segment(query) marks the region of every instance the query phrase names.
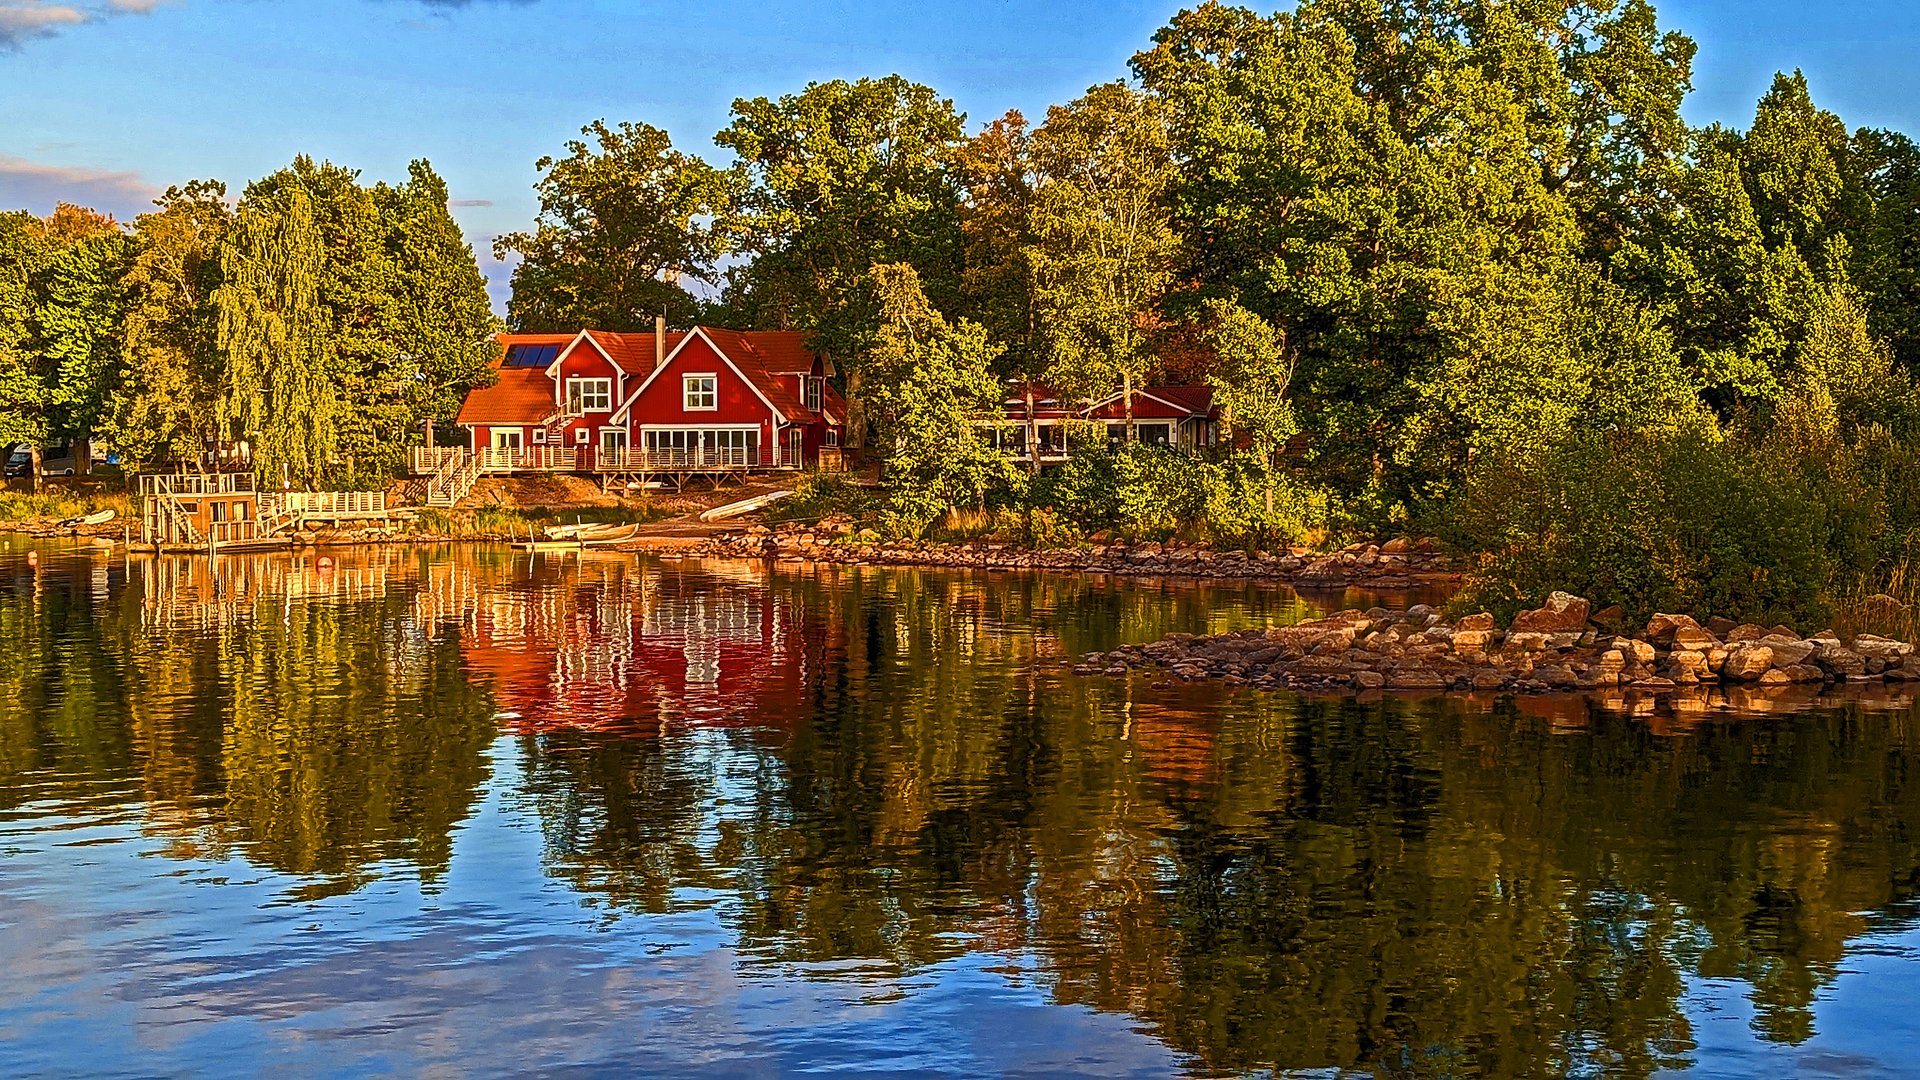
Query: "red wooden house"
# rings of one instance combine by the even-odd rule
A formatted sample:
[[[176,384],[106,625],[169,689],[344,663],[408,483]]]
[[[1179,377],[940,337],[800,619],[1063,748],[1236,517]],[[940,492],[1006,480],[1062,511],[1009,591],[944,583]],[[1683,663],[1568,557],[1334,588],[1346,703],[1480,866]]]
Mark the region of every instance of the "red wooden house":
[[[807,350],[803,333],[792,331],[734,331],[703,327],[671,332],[661,327],[647,334],[582,331],[574,335],[503,334],[496,384],[469,393],[455,422],[469,432],[479,472],[566,471],[605,475],[708,474],[764,469],[794,469],[837,465],[845,419],[844,402],[827,381],[831,371],[824,359]],[[431,472],[443,458],[429,454],[424,472]]]

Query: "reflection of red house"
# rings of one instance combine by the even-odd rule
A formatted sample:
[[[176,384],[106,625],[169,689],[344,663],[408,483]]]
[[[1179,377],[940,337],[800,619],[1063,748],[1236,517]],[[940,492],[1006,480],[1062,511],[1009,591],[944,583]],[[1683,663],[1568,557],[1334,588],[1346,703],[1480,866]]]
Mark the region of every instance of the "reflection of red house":
[[[564,727],[631,730],[683,719],[722,724],[793,714],[803,693],[804,666],[790,611],[770,595],[760,581],[735,585],[709,572],[612,564],[604,567],[554,559],[537,568],[531,581],[500,584],[498,592],[478,599],[462,635],[463,656],[472,671],[489,677],[512,726],[529,732]]]
[[[698,326],[686,332],[661,329],[647,335],[585,330],[573,335],[503,335],[496,384],[470,392],[455,421],[468,430],[486,471],[643,472],[705,467],[724,469],[802,468],[837,462],[844,419],[844,402],[828,383],[831,367],[806,347],[803,333],[786,331],[732,331]]]

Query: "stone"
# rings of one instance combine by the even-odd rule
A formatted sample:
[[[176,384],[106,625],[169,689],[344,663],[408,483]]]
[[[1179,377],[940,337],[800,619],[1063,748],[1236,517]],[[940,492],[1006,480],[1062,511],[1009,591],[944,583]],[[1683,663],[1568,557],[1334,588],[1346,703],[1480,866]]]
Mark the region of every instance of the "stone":
[[[1382,553],[1395,555],[1406,554],[1412,550],[1412,543],[1404,537],[1391,539],[1379,548]]]
[[[1585,630],[1591,608],[1589,601],[1563,592],[1553,592],[1542,608],[1521,612],[1514,619],[1511,630],[1523,632],[1556,633],[1572,632],[1577,634]]]
[[[1471,686],[1477,690],[1496,690],[1505,686],[1508,680],[1506,675],[1498,671],[1487,670],[1475,673],[1471,678]]]
[[[1758,641],[1768,636],[1770,632],[1767,629],[1754,624],[1742,624],[1733,628],[1722,636],[1728,645],[1740,643]]]
[[[1490,630],[1456,630],[1452,636],[1452,644],[1456,652],[1467,653],[1483,651],[1494,642],[1495,632]]]
[[[1797,684],[1820,683],[1825,681],[1825,673],[1821,668],[1815,665],[1802,663],[1775,669],[1779,673],[1784,674],[1790,682]]]
[[[1861,634],[1856,638],[1852,647],[1854,651],[1865,657],[1886,660],[1902,660],[1914,654],[1916,648],[1911,644],[1869,634]]]
[[[1733,620],[1718,616],[1710,618],[1704,627],[1720,638],[1724,639],[1728,633],[1735,629],[1737,625]]]
[[[1814,658],[1822,669],[1837,678],[1852,678],[1864,676],[1866,669],[1865,658],[1858,653],[1837,645],[1827,645],[1817,651]]]
[[[1789,685],[1796,681],[1787,672],[1777,669],[1770,669],[1760,675],[1757,681],[1759,685],[1769,686]]]
[[[1599,610],[1591,615],[1591,621],[1597,625],[1610,631],[1616,631],[1623,627],[1625,619],[1625,611],[1621,605],[1615,604]]]
[[[1437,690],[1446,688],[1448,682],[1436,672],[1421,670],[1395,671],[1387,680],[1387,688],[1397,690]]]
[[[1650,643],[1635,639],[1617,639],[1614,644],[1614,648],[1620,651],[1633,661],[1642,664],[1650,664],[1655,660],[1656,650]]]
[[[1799,640],[1779,635],[1771,635],[1760,642],[1773,650],[1774,665],[1779,668],[1786,668],[1804,663],[1816,651],[1816,645],[1810,641]]]
[[[1456,631],[1493,631],[1496,627],[1495,618],[1489,613],[1479,613],[1466,616],[1458,620],[1454,624]]]
[[[1671,644],[1677,631],[1683,628],[1700,629],[1699,625],[1691,616],[1656,613],[1648,622],[1645,633],[1647,638],[1662,645]]]
[[[1773,666],[1774,654],[1770,647],[1754,643],[1746,643],[1731,646],[1721,673],[1724,679],[1740,681],[1756,681]]]
[[[1379,672],[1371,671],[1360,671],[1353,674],[1352,682],[1355,688],[1362,690],[1378,689],[1384,686],[1387,681],[1386,677]]]

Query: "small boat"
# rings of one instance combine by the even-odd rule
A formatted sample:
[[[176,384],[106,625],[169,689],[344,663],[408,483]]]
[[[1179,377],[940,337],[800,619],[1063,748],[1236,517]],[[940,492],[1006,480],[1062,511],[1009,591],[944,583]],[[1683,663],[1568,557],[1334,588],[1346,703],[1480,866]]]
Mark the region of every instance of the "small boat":
[[[513,545],[517,550],[536,551],[564,551],[616,544],[632,539],[640,529],[639,525],[622,526],[607,524],[563,526],[557,530],[547,530],[541,537],[519,542]]]
[[[59,524],[64,528],[72,528],[101,525],[111,521],[118,515],[114,509],[106,508],[94,512],[81,517],[64,520]]]
[[[699,515],[699,520],[706,522],[719,521],[753,512],[793,495],[792,490],[776,490],[707,510]]]

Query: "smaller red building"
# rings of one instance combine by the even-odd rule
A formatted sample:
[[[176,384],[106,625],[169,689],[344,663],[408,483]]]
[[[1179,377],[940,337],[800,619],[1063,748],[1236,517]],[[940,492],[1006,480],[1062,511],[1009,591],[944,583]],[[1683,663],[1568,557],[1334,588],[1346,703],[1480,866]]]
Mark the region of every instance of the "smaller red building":
[[[1120,390],[1096,401],[1075,401],[1047,387],[1019,385],[1011,388],[1003,403],[1002,415],[980,422],[991,427],[994,443],[1019,461],[1032,460],[1028,445],[1032,440],[1042,464],[1062,462],[1070,455],[1069,433],[1078,426],[1083,440],[1104,429],[1106,446],[1114,446],[1126,441],[1128,409],[1125,395]],[[1211,387],[1200,385],[1142,387],[1133,391],[1132,411],[1133,441],[1191,451],[1213,445],[1219,437],[1219,415]]]
[[[796,331],[733,331],[697,326],[690,330],[633,334],[586,330],[574,335],[503,334],[496,384],[469,393],[455,422],[468,431],[484,472],[573,471],[588,473],[639,473],[836,467],[845,423],[844,402],[829,384],[830,366],[806,348],[804,334]]]

